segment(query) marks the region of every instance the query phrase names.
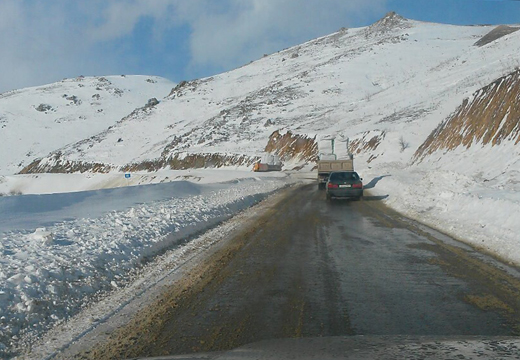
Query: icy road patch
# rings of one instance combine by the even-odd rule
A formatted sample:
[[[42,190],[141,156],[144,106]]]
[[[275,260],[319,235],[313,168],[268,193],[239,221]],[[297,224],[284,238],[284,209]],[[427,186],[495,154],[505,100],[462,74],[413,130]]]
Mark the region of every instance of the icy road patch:
[[[260,201],[270,193],[286,185],[285,179],[267,179],[252,178],[222,183],[199,185],[184,181],[153,185],[68,194],[8,197],[0,198],[0,308],[0,357],[13,356],[19,344],[28,344],[28,340],[37,338],[44,332],[90,305],[109,291],[127,285],[129,273],[139,268],[149,259],[167,250],[182,246],[190,236],[211,227]]]

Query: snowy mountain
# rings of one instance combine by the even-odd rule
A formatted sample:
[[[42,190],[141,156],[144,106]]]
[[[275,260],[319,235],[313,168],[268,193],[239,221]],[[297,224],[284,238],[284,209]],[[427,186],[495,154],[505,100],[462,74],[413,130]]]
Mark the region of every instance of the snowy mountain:
[[[249,165],[266,151],[280,154],[289,170],[307,164],[310,171],[319,152],[328,152],[331,138],[336,137],[337,153],[345,156],[347,140],[355,157],[356,170],[364,177],[367,200],[378,200],[405,215],[517,265],[520,261],[519,235],[520,187],[520,33],[517,26],[456,26],[419,22],[391,13],[373,25],[363,28],[347,29],[265,57],[228,73],[173,85],[165,79],[138,76],[72,79],[46,86],[0,94],[0,173],[22,172],[30,175],[0,176],[0,194],[38,194],[174,181],[170,184],[85,193],[2,197],[0,202],[3,267],[0,273],[0,314],[4,320],[0,329],[0,356],[15,353],[27,336],[32,339],[88,306],[94,294],[124,285],[128,270],[140,268],[142,258],[168,247],[172,232],[180,239],[201,230],[200,226],[218,222],[291,182],[312,179],[311,174],[304,172],[285,177],[283,173],[251,174]],[[236,166],[247,171],[191,170],[197,168]],[[104,317],[92,317],[76,331],[85,331]],[[121,171],[132,171],[131,180],[121,175]],[[160,171],[191,168],[186,171]]]
[[[74,143],[96,134],[113,125],[136,108],[145,105],[149,98],[162,98],[170,91],[174,84],[164,78],[141,76],[82,77],[67,79],[57,83],[7,92],[0,94],[0,151],[3,155],[0,159],[0,174],[11,174],[19,171],[33,160],[70,143]]]
[[[160,104],[135,111],[112,127],[88,139],[63,147],[24,169],[24,173],[89,171],[100,172],[135,170],[153,171],[163,168],[209,167],[228,165],[248,165],[264,151],[270,136],[276,131],[314,138],[323,147],[321,140],[332,134],[340,140],[350,138],[360,166],[368,161],[371,165],[398,161],[406,164],[432,131],[456,109],[472,93],[514,70],[520,63],[520,32],[504,31],[492,26],[454,26],[421,22],[405,19],[393,12],[368,28],[342,29],[338,32],[265,57],[233,71],[208,78],[180,83]]]

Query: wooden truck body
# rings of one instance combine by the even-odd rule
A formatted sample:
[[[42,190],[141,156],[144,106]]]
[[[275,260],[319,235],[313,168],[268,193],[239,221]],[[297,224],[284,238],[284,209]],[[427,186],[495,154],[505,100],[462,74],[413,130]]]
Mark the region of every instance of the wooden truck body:
[[[324,189],[330,173],[337,171],[354,171],[354,164],[353,159],[339,160],[318,160],[318,186],[320,189]]]

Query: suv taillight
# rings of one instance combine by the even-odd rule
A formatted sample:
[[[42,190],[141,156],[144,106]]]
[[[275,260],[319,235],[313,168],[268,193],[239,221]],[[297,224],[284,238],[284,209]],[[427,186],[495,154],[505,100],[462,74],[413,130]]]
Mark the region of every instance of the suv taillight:
[[[363,184],[361,183],[357,183],[359,184],[354,184],[353,183],[352,188],[363,188]]]
[[[328,186],[328,188],[338,188],[339,186],[337,184],[329,183]]]

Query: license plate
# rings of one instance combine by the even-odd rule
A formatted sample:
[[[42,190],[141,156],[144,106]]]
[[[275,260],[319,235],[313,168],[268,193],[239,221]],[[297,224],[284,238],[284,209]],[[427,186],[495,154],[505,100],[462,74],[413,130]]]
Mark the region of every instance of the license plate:
[[[339,185],[340,188],[349,188],[352,186],[350,185]]]

